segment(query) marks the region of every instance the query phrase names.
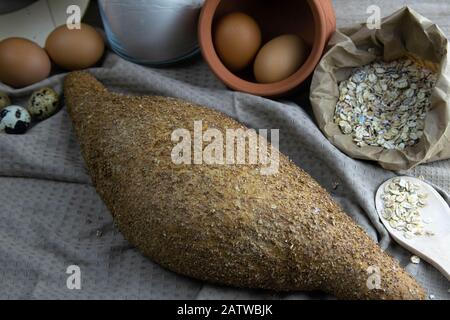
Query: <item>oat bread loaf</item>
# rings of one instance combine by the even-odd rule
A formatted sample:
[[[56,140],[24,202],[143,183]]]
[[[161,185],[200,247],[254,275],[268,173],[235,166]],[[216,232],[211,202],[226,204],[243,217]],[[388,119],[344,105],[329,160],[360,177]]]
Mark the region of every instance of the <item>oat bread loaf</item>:
[[[110,210],[116,224],[127,240],[155,262],[172,271],[209,282],[239,287],[258,288],[280,291],[320,290],[344,299],[421,299],[426,296],[420,285],[374,243],[365,232],[348,217],[325,190],[306,173],[280,153],[279,173],[273,175],[260,175],[258,165],[175,165],[170,157],[174,142],[170,140],[172,132],[179,128],[193,129],[194,120],[202,120],[204,128],[215,128],[221,131],[231,128],[246,128],[230,118],[213,110],[176,99],[152,96],[134,97],[111,93],[89,73],[75,71],[65,79],[65,99],[84,158],[96,189]],[[381,280],[379,289],[368,289],[368,267],[380,268]]]

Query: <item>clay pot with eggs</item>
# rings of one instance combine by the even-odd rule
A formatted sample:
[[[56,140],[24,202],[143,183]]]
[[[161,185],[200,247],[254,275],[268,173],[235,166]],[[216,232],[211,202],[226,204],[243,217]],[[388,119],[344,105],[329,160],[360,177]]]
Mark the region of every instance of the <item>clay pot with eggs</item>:
[[[262,1],[256,0],[206,0],[200,16],[199,27],[199,41],[203,56],[214,73],[229,87],[235,90],[268,97],[277,97],[291,93],[310,77],[322,56],[329,38],[334,32],[336,28],[336,20],[332,0],[287,0],[283,1],[269,0]]]

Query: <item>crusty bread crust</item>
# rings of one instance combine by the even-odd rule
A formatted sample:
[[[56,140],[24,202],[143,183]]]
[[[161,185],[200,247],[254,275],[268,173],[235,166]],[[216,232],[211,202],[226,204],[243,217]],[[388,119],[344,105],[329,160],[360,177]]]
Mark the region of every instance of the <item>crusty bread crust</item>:
[[[88,168],[96,189],[112,213],[116,224],[127,240],[138,248],[149,258],[170,270],[201,280],[238,287],[259,288],[281,291],[306,290],[321,290],[343,299],[421,299],[426,296],[420,285],[374,243],[365,232],[348,217],[325,190],[306,173],[280,153],[279,174],[265,176],[260,174],[258,165],[175,165],[170,158],[174,144],[171,140],[172,131],[179,128],[193,129],[194,120],[203,120],[203,127],[214,127],[223,132],[230,128],[246,128],[230,118],[213,110],[176,99],[152,96],[132,97],[108,92],[93,76],[84,72],[74,72],[65,79],[65,100]],[[380,269],[380,289],[369,289],[367,269],[372,266]]]

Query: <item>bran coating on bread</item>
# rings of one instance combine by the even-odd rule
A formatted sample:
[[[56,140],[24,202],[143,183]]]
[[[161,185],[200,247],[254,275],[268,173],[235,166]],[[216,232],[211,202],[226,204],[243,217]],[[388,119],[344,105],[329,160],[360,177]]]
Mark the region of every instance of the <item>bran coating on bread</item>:
[[[228,129],[248,129],[234,120],[216,111],[178,99],[154,96],[128,96],[110,92],[90,74],[85,72],[73,72],[65,79],[65,99],[85,161],[97,191],[113,215],[115,223],[128,241],[155,262],[172,271],[208,282],[239,287],[266,289],[280,291],[321,290],[342,299],[425,299],[424,290],[395,260],[381,250],[316,181],[280,152],[279,173],[272,175],[260,175],[261,165],[175,165],[170,155],[175,143],[171,141],[172,131],[184,127],[192,133],[194,121],[203,120],[203,129],[215,128],[224,133]],[[368,284],[370,266],[380,270],[380,288],[371,289]]]

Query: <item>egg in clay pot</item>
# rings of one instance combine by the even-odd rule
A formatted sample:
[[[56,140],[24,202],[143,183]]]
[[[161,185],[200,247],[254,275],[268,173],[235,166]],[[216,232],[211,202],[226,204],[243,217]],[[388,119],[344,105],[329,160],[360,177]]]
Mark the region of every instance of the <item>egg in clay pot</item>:
[[[30,126],[31,122],[31,117],[27,110],[20,106],[13,105],[8,107],[7,107],[0,111],[0,131],[4,131],[9,134],[23,134],[27,131]]]
[[[254,74],[258,83],[272,83],[284,80],[286,79],[296,72],[303,65],[307,58],[308,49],[303,40],[296,35],[290,34],[286,34],[278,37],[270,41],[261,48],[255,60],[254,67]]]
[[[217,24],[215,33],[214,42],[215,48],[223,64],[229,69],[233,71],[240,71],[251,64],[261,45],[262,38],[261,31],[257,23],[252,17],[240,12],[235,12],[223,17]]]

